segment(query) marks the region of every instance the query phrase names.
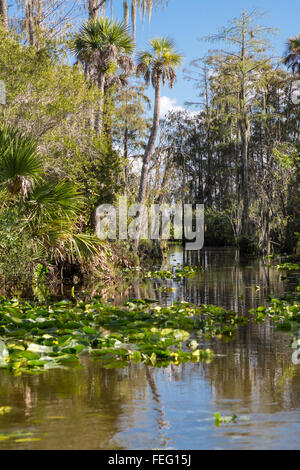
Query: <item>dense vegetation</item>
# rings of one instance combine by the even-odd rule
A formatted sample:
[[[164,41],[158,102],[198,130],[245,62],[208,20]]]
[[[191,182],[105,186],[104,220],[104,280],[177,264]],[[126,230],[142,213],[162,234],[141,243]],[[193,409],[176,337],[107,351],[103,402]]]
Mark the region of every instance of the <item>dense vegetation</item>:
[[[197,306],[184,302],[162,307],[153,300],[132,299],[121,307],[104,304],[98,296],[80,301],[74,293],[74,285],[88,279],[111,280],[117,273],[125,278],[132,275],[139,281],[161,280],[160,292],[164,294],[173,289],[168,282],[206,274],[201,266],[178,266],[172,270],[133,269],[145,253],[152,257],[166,247],[142,239],[141,223],[137,222],[138,236],[135,241],[100,241],[95,234],[95,210],[98,205],[115,203],[125,194],[129,201],[146,204],[197,203],[205,205],[206,245],[239,247],[242,252],[271,255],[275,252],[299,253],[300,211],[300,172],[299,107],[295,102],[294,83],[300,71],[299,38],[290,39],[284,59],[273,59],[270,39],[276,31],[263,25],[260,15],[244,12],[216,35],[206,38],[209,43],[219,42],[221,49],[208,52],[206,57],[194,60],[185,71],[186,79],[195,81],[198,96],[186,111],[173,112],[161,117],[161,86],[173,87],[184,58],[171,38],[153,38],[146,49],[141,51],[135,41],[138,5],[143,19],[147,10],[150,21],[152,5],[163,6],[165,1],[131,1],[131,27],[129,23],[129,2],[124,1],[124,20],[118,22],[108,10],[106,0],[76,1],[77,7],[87,6],[88,17],[78,25],[71,10],[66,14],[54,0],[21,1],[11,17],[7,13],[6,0],[0,2],[0,78],[6,86],[0,107],[0,288],[4,295],[0,299],[0,367],[16,374],[37,373],[78,363],[81,355],[89,353],[107,368],[127,366],[130,361],[158,367],[213,359],[213,352],[198,345],[206,339],[232,339],[238,326],[247,325],[248,318],[212,305]],[[270,317],[281,329],[292,330],[299,327],[299,296],[292,294],[284,299],[272,299],[271,305],[252,311],[258,324]],[[70,278],[72,300],[52,301],[49,285]],[[277,268],[281,271],[300,270],[292,258]],[[153,117],[149,116],[152,102],[147,95],[148,86],[154,90]],[[227,421],[216,413],[216,425]]]
[[[287,415],[297,404],[297,388],[293,389],[294,402],[284,386],[295,374],[300,360],[300,132],[300,35],[289,39],[283,57],[274,57],[272,38],[277,31],[266,26],[259,11],[243,12],[217,33],[205,38],[207,55],[193,60],[184,70],[184,78],[195,83],[195,98],[178,111],[161,114],[163,87],[173,87],[185,60],[179,45],[166,36],[152,38],[143,49],[135,38],[139,22],[151,21],[152,10],[167,7],[169,0],[19,0],[12,5],[0,0],[0,368],[2,388],[0,412],[1,429],[0,440],[13,447],[41,439],[32,437],[36,425],[45,419],[58,420],[68,416],[67,397],[80,425],[81,413],[96,439],[105,447],[119,428],[114,416],[118,416],[131,433],[136,421],[139,439],[146,431],[147,413],[137,421],[135,414],[147,411],[146,389],[152,396],[162,448],[176,448],[165,432],[169,427],[156,378],[161,371],[173,389],[168,398],[180,420],[185,403],[183,383],[188,383],[188,413],[193,417],[188,432],[203,437],[206,423],[239,426],[246,409],[251,410],[245,418],[259,421],[259,441],[263,433],[262,420],[273,407],[278,416],[283,395],[287,404],[279,418],[267,421],[266,442],[271,442],[270,423],[283,423],[286,432]],[[171,240],[144,240],[141,218],[127,220],[136,224],[137,239],[101,240],[96,236],[97,208],[100,204],[116,204],[126,196],[128,204],[146,205],[205,204],[205,245],[214,247],[201,252],[184,249],[185,239],[177,239],[174,218],[170,223]],[[56,410],[63,408],[63,415],[51,416],[46,396],[37,389],[43,381]],[[230,438],[244,443],[249,429],[238,428],[238,434],[230,433]],[[233,415],[210,412],[214,404],[229,410],[233,401]],[[285,363],[284,352],[294,349],[293,364]],[[21,412],[30,432],[19,430]],[[75,441],[74,418],[66,436]],[[64,442],[59,425],[49,431]],[[90,439],[79,425],[80,441]],[[134,420],[126,419],[126,399]],[[85,401],[84,413],[80,409],[77,394]],[[165,256],[171,245],[179,244],[171,255]],[[95,404],[101,432],[92,413]],[[207,403],[201,411],[199,396]],[[68,396],[69,377],[74,386]],[[208,387],[215,397],[209,402]],[[38,401],[43,412],[35,412]],[[6,415],[9,428],[3,426]],[[151,422],[151,440],[155,431]],[[142,396],[142,410],[137,404]],[[218,247],[235,247],[226,251]],[[163,220],[157,230],[163,231]]]
[[[211,359],[213,354],[210,349],[199,349],[198,342],[201,336],[208,338],[218,335],[233,337],[235,326],[247,323],[247,319],[239,316],[234,312],[227,312],[221,308],[210,306],[195,307],[186,303],[176,303],[171,307],[162,308],[155,305],[155,301],[131,300],[122,307],[105,306],[96,297],[90,302],[79,302],[75,305],[67,301],[58,302],[48,306],[25,302],[21,303],[16,300],[8,301],[2,297],[0,307],[1,328],[0,357],[0,368],[5,368],[18,375],[23,372],[36,373],[78,362],[80,354],[88,353],[102,361],[105,368],[125,367],[131,359],[136,363],[142,362],[159,367],[190,361],[198,362]]]
[[[196,88],[200,90],[198,103],[189,103],[201,108],[199,112],[173,112],[162,123],[161,141],[156,153],[157,162],[164,161],[168,177],[170,194],[180,194],[187,202],[191,200],[206,204],[206,243],[211,245],[238,244],[243,251],[255,250],[264,253],[279,251],[291,251],[295,248],[300,219],[299,205],[299,106],[292,101],[295,94],[295,75],[299,61],[299,49],[293,40],[290,41],[285,61],[292,73],[283,66],[281,59],[276,60],[272,57],[270,37],[274,31],[261,25],[261,19],[258,14],[253,16],[245,12],[216,35],[205,39],[212,43],[220,44],[220,49],[209,52],[206,57],[194,60],[186,71],[186,78],[194,81]],[[174,182],[174,172],[177,177]]]
[[[299,209],[299,106],[294,103],[294,82],[299,71],[299,38],[290,39],[284,59],[273,59],[270,39],[276,31],[263,25],[259,15],[245,12],[217,34],[206,39],[209,43],[220,42],[221,48],[193,61],[185,77],[195,81],[200,99],[197,111],[173,112],[162,119],[160,113],[161,86],[167,84],[172,87],[183,58],[172,40],[166,37],[152,39],[147,50],[140,51],[134,40],[137,18],[137,7],[141,6],[142,18],[148,10],[150,20],[152,5],[163,6],[166,1],[124,2],[124,21],[114,20],[106,1],[76,2],[77,8],[87,7],[88,19],[78,24],[71,10],[66,14],[51,0],[21,2],[9,17],[4,0],[1,4],[2,23],[0,29],[0,78],[6,86],[6,102],[1,104],[0,161],[0,271],[2,291],[23,292],[39,278],[71,276],[109,276],[117,267],[130,268],[137,262],[138,249],[153,253],[153,246],[146,242],[100,242],[95,236],[95,208],[101,203],[116,203],[121,195],[127,195],[129,201],[149,204],[179,202],[204,203],[206,212],[206,243],[212,245],[238,245],[242,251],[269,254],[275,251],[296,252],[300,218]],[[153,120],[149,114],[150,101],[145,92],[150,84],[154,87]]]

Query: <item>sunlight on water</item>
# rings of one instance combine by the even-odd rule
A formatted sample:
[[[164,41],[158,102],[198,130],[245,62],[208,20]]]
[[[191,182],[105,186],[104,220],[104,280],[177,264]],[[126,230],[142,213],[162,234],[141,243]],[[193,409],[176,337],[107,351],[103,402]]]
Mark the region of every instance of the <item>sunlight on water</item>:
[[[233,341],[225,343],[219,340],[202,343],[215,351],[215,359],[210,363],[184,364],[180,366],[171,365],[166,369],[156,369],[146,366],[133,364],[125,369],[103,369],[98,361],[83,357],[81,369],[55,370],[37,376],[11,376],[4,372],[0,372],[0,406],[12,406],[11,412],[0,416],[0,448],[5,449],[232,449],[300,449],[300,366],[293,365],[291,360],[290,335],[276,332],[271,324],[257,325],[251,323],[246,327],[242,327]],[[173,247],[170,256],[171,264],[202,264],[207,272],[179,282],[168,281],[170,288],[177,289],[164,295],[159,288],[163,282],[157,281],[134,286],[133,291],[144,297],[156,297],[163,303],[169,304],[174,300],[185,300],[197,303],[211,303],[243,313],[264,302],[270,293],[283,294],[284,286],[277,271],[265,268],[261,259],[243,259],[233,250],[207,249],[200,253],[184,254],[181,247]],[[238,415],[237,423],[214,427],[215,411],[224,416]]]

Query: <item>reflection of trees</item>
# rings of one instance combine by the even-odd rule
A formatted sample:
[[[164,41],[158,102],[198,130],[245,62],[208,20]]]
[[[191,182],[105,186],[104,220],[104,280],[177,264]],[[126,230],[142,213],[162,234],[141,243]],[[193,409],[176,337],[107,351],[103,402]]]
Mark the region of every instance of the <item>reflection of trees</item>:
[[[175,383],[182,383],[186,389],[192,388],[192,383],[203,377],[211,391],[216,407],[220,412],[230,415],[234,414],[273,413],[299,409],[300,397],[300,367],[292,365],[291,358],[290,338],[285,334],[277,332],[268,325],[259,325],[250,324],[249,328],[242,328],[233,341],[226,343],[216,340],[202,344],[214,348],[215,358],[210,364],[203,363],[172,365],[165,369],[155,369],[136,364],[121,370],[116,369],[106,370],[102,368],[99,361],[91,361],[87,358],[83,359],[84,369],[56,370],[43,375],[13,377],[1,371],[0,404],[13,406],[13,413],[1,417],[1,432],[30,431],[38,429],[37,436],[46,437],[42,441],[23,444],[29,448],[75,448],[110,449],[128,447],[126,434],[127,430],[138,430],[149,426],[149,414],[157,420],[158,433],[153,436],[153,441],[163,448],[167,447],[170,442],[168,438],[175,430],[169,430],[167,419],[169,403],[161,392],[162,384],[169,383],[171,387],[175,387]],[[14,441],[4,441],[0,446],[4,448],[14,448]],[[143,432],[140,438],[138,432],[134,439],[143,439]],[[152,401],[156,404],[153,411]],[[59,415],[66,419],[58,419]]]
[[[164,435],[164,431],[169,428],[169,424],[166,420],[166,417],[163,406],[161,396],[159,393],[155,380],[154,375],[154,370],[152,367],[146,366],[146,375],[150,389],[152,394],[152,399],[156,402],[156,406],[155,410],[157,414],[157,419],[158,429],[160,433],[160,439],[162,443],[162,447],[164,448],[167,446],[168,440],[165,434]]]
[[[212,344],[215,354],[226,355],[222,357],[216,357],[211,364],[204,366],[204,376],[211,383],[216,403],[230,407],[230,412],[238,414],[242,410],[248,409],[247,413],[274,412],[288,410],[299,407],[300,399],[300,371],[299,366],[293,366],[291,358],[290,338],[286,335],[275,331],[269,324],[259,325],[250,324],[248,328],[244,328],[239,331],[235,340],[225,344],[219,341]],[[232,404],[232,400],[236,401],[236,405]],[[229,404],[225,405],[227,399]]]
[[[205,267],[206,272],[197,274],[192,278],[187,278],[179,282],[175,282],[171,280],[157,280],[139,284],[139,291],[134,283],[132,291],[133,296],[139,297],[156,298],[164,305],[169,305],[174,301],[189,301],[196,304],[214,304],[245,314],[249,309],[263,304],[268,296],[273,293],[280,295],[284,293],[284,285],[280,278],[280,274],[274,268],[270,269],[266,267],[262,259],[258,258],[241,257],[235,249],[205,249],[201,251],[189,252],[183,252],[181,246],[174,245],[169,251],[169,262],[173,265],[179,264],[200,265]],[[176,292],[163,293],[158,289],[162,286],[176,287]],[[165,264],[162,268],[167,269]]]
[[[14,415],[3,417],[1,424],[1,432],[12,432],[18,430],[26,431],[38,428],[38,435],[47,435],[46,440],[34,443],[28,443],[28,448],[81,449],[107,449],[122,448],[122,439],[116,439],[116,435],[121,432],[134,427],[139,417],[135,415],[135,405],[138,399],[147,399],[147,380],[144,368],[133,365],[121,370],[117,369],[103,369],[99,362],[83,358],[84,368],[52,371],[43,375],[14,377],[1,372],[0,404],[9,404],[14,409]],[[2,446],[7,449],[8,440]]]
[[[280,274],[273,268],[268,270],[265,266],[262,259],[258,258],[244,258],[239,255],[237,251],[230,249],[206,249],[200,252],[188,252],[186,256],[188,265],[203,265],[207,271],[203,274],[199,274],[190,279],[185,279],[179,288],[176,296],[178,300],[184,299],[193,303],[199,304],[203,303],[208,304],[215,304],[242,313],[247,313],[249,309],[265,303],[265,300],[270,293],[276,293],[276,295],[280,295],[284,293],[284,285],[280,278]]]
[[[250,321],[249,326],[240,328],[234,341],[224,343],[220,340],[202,344],[205,348],[210,345],[216,354],[225,355],[215,358],[211,364],[183,365],[170,375],[170,380],[188,381],[193,374],[199,374],[199,367],[211,385],[217,403],[228,401],[230,408],[233,400],[237,400],[237,409],[231,409],[229,413],[238,413],[242,407],[250,408],[249,412],[268,412],[270,408],[274,411],[299,407],[300,397],[300,367],[292,365],[291,356],[290,339],[287,335],[276,332],[271,324],[256,325]],[[199,252],[190,252],[185,254],[186,263],[192,265],[203,265],[207,272],[181,282],[177,291],[171,300],[186,300],[197,304],[206,303],[218,305],[245,314],[252,308],[265,304],[267,296],[272,293],[278,296],[284,294],[285,286],[275,268],[267,269],[262,259],[242,257],[235,250],[217,249],[206,249]],[[182,248],[178,246],[172,249],[174,264],[183,262]]]
[[[47,435],[44,441],[27,443],[28,448],[75,448],[110,449],[127,447],[126,441],[122,442],[127,430],[138,429],[149,425],[143,413],[152,412],[152,400],[155,404],[155,414],[159,436],[155,436],[162,448],[168,445],[168,424],[164,409],[169,405],[159,393],[161,381],[168,381],[171,385],[180,382],[188,388],[193,379],[198,380],[202,375],[211,388],[217,409],[229,415],[235,414],[268,413],[299,409],[300,397],[300,366],[292,366],[290,340],[286,334],[275,332],[271,324],[257,325],[250,322],[249,326],[239,329],[233,342],[224,343],[219,340],[202,343],[200,347],[212,347],[216,356],[211,363],[185,364],[157,370],[140,365],[132,365],[124,369],[103,369],[100,362],[92,361],[86,357],[82,359],[83,369],[52,370],[43,375],[33,376],[26,375],[14,377],[0,371],[0,406],[13,406],[12,414],[1,416],[1,432],[30,431],[37,429],[40,436]],[[169,304],[174,300],[187,300],[198,304],[209,303],[219,305],[245,314],[249,308],[264,304],[268,292],[283,294],[284,285],[277,270],[266,268],[259,259],[243,259],[233,250],[203,250],[203,252],[186,253],[189,264],[199,264],[206,267],[206,272],[178,283],[170,281],[136,282],[122,291],[112,294],[116,303],[122,303],[126,297],[158,298],[160,302]],[[164,296],[158,288],[165,284],[178,287],[177,291]],[[183,262],[182,247],[175,247],[173,251],[175,255],[174,264]],[[0,444],[3,448],[14,447],[14,441],[5,441]]]

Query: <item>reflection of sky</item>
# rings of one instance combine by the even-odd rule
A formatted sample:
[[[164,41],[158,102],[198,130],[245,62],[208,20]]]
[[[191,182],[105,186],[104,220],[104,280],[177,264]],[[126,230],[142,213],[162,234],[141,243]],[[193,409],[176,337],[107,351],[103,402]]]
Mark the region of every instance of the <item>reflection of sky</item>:
[[[300,449],[300,366],[292,365],[291,335],[277,332],[271,324],[257,325],[250,322],[248,326],[239,329],[234,340],[227,343],[218,339],[209,341],[201,339],[198,347],[214,349],[213,362],[169,366],[165,369],[157,369],[134,364],[121,370],[116,369],[104,370],[98,362],[87,357],[81,358],[84,368],[52,371],[41,376],[25,376],[15,377],[0,371],[0,402],[2,406],[12,406],[12,412],[1,417],[1,433],[21,431],[32,433],[32,437],[42,440],[17,443],[13,440],[0,441],[0,448],[21,448],[38,449],[49,448],[116,449],[120,448],[143,449]],[[265,270],[259,259],[244,259],[237,257],[233,250],[219,250],[205,249],[199,255],[195,253],[189,263],[196,264],[197,258],[207,268],[205,273],[176,283],[171,280],[146,283],[147,295],[153,298],[155,294],[167,303],[174,299],[185,299],[228,306],[237,305],[237,311],[247,311],[250,306],[264,304],[268,290],[279,292],[284,287],[276,269]],[[214,426],[214,412],[218,412],[223,416],[238,415],[237,424]],[[170,253],[172,264],[183,263],[183,254],[180,246],[172,246]],[[158,286],[166,285],[178,287],[177,291],[164,296],[157,290]],[[137,294],[145,295],[142,288]]]
[[[215,351],[215,358],[211,363],[187,364],[160,369],[151,368],[152,377],[147,377],[145,366],[139,365],[121,370],[103,370],[97,361],[85,362],[85,368],[65,371],[54,371],[43,376],[11,377],[1,372],[0,402],[12,406],[12,414],[1,416],[1,433],[30,432],[32,437],[41,440],[16,443],[12,440],[0,441],[0,448],[49,449],[53,448],[94,449],[251,449],[300,449],[300,368],[291,365],[289,342],[286,336],[260,326],[249,330],[246,338],[241,334],[231,343],[216,342],[212,346]],[[221,425],[219,429],[214,426],[214,412],[219,412],[223,416],[238,415],[237,424]],[[30,396],[30,405],[27,409],[28,400]]]
[[[158,412],[155,402],[153,402],[151,417],[151,428],[139,435],[136,429],[123,431],[117,436],[128,448],[175,449],[300,449],[300,370],[296,371],[298,381],[286,386],[285,391],[280,390],[278,394],[279,401],[285,394],[284,403],[276,401],[276,391],[269,388],[267,380],[264,384],[264,370],[260,369],[252,386],[243,388],[239,391],[234,386],[234,375],[229,370],[225,372],[231,379],[225,379],[223,396],[215,392],[214,380],[210,379],[209,367],[213,371],[218,368],[217,363],[220,359],[214,358],[214,364],[208,365],[197,364],[193,365],[187,364],[174,369],[172,373],[168,370],[154,369],[156,383],[162,398],[161,403],[168,425],[163,430],[155,429],[152,419]],[[236,424],[221,425],[219,429],[214,426],[214,412],[220,412],[222,416],[238,415],[238,419]],[[298,397],[290,400],[294,393]],[[134,413],[139,414],[138,407]],[[236,367],[240,365],[238,360]]]

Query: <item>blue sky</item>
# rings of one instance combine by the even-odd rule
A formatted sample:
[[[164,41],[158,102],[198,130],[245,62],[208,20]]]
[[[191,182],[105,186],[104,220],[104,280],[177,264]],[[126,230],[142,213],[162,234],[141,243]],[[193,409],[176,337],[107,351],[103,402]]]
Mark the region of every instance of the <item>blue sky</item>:
[[[137,45],[138,49],[144,48],[150,38],[165,35],[174,39],[179,50],[185,57],[184,65],[186,68],[193,59],[205,55],[211,46],[205,42],[199,41],[196,39],[216,32],[229,21],[240,14],[243,9],[250,11],[257,7],[267,14],[261,24],[279,29],[280,33],[273,38],[273,43],[277,55],[281,56],[285,48],[285,44],[288,38],[300,32],[300,0],[275,1],[269,0],[169,0],[168,6],[164,9],[154,10],[150,26],[147,21],[143,27],[139,21],[137,31]],[[163,96],[168,97],[179,106],[183,106],[185,101],[194,101],[198,92],[193,88],[193,84],[184,79],[182,69],[178,74],[178,82],[171,91],[168,87],[163,89]]]
[[[276,55],[282,56],[287,38],[294,36],[300,32],[300,0],[288,0],[284,1],[272,0],[169,0],[167,8],[153,10],[151,24],[146,20],[144,26],[141,20],[138,21],[137,30],[137,50],[145,49],[150,38],[157,36],[168,36],[175,40],[178,50],[185,56],[184,67],[188,67],[191,61],[196,58],[203,57],[211,47],[219,47],[210,45],[206,42],[196,39],[210,34],[217,33],[219,29],[235,17],[239,16],[242,10],[252,11],[254,9],[259,9],[267,14],[261,24],[279,29],[280,33],[273,38],[273,44]],[[193,87],[192,82],[184,81],[184,73],[182,68],[178,73],[178,82],[171,91],[167,86],[162,91],[164,112],[171,104],[182,107],[186,101],[197,101],[197,91]],[[79,11],[77,7],[72,13],[78,28],[79,23],[87,18],[87,11]],[[114,12],[116,17],[123,19],[123,0],[114,0]],[[69,8],[77,0],[67,0]],[[12,8],[10,12],[15,9],[15,0],[12,3],[8,1]],[[150,86],[148,95],[152,98],[153,94]],[[78,4],[83,4],[82,0],[78,0]]]

